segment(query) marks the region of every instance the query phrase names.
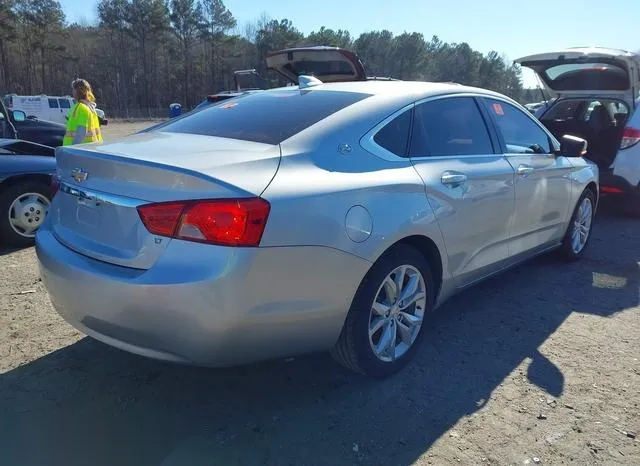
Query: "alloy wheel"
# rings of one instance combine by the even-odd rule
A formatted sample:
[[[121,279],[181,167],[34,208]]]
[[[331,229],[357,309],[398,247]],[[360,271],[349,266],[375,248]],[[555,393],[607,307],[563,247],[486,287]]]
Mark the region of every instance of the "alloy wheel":
[[[582,201],[573,222],[573,229],[571,239],[571,243],[572,251],[576,254],[580,253],[584,248],[588,240],[591,229],[593,210],[592,202],[589,197],[585,197]]]
[[[370,311],[369,324],[369,342],[374,353],[379,360],[386,362],[391,362],[403,356],[411,347],[417,338],[423,322],[427,297],[424,278],[417,268],[409,265],[404,265],[396,268],[388,274],[379,288]]]

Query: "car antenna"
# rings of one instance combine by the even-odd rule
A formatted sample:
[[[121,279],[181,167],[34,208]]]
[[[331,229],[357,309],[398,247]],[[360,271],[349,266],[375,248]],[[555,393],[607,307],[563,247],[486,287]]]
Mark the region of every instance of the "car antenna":
[[[299,75],[298,78],[298,85],[299,89],[303,89],[323,84],[323,82],[319,79],[313,76],[305,75]]]

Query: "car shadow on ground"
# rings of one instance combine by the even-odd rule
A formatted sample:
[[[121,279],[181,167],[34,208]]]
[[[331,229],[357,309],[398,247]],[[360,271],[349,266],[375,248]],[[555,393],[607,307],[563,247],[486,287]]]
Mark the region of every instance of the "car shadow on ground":
[[[574,311],[605,317],[638,305],[640,232],[637,221],[616,217],[600,216],[588,255],[582,262],[564,266],[548,255],[470,289],[446,303],[430,322],[425,342],[415,361],[393,379],[373,382],[342,370],[323,354],[229,369],[213,370],[172,365],[139,358],[85,339],[0,376],[0,465],[124,465],[357,464],[410,465],[458,421],[484,407],[495,389],[526,359],[531,361],[523,377],[554,396],[562,395],[565,383],[561,369],[537,350]]]

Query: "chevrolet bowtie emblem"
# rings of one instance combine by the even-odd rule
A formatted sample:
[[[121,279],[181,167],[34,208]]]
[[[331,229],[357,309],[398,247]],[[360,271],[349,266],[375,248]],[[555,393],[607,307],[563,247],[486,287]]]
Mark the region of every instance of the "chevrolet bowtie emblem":
[[[77,182],[83,182],[87,180],[88,176],[88,172],[85,171],[80,168],[76,168],[71,171],[71,177]]]

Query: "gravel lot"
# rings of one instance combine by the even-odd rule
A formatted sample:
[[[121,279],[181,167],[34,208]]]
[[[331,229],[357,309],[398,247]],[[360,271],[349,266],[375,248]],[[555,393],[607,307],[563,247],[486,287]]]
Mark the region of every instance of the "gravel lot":
[[[414,363],[393,379],[375,383],[344,371],[324,354],[222,370],[194,368],[161,363],[130,355],[83,337],[55,314],[39,278],[33,249],[0,252],[0,465],[138,465],[317,465],[362,464],[370,465],[447,464],[640,464],[640,372],[638,357],[640,344],[639,287],[640,221],[600,213],[587,256],[581,263],[565,265],[545,256],[473,288],[448,302],[433,319],[425,344]],[[105,131],[107,139],[140,128],[145,124],[112,124]]]

